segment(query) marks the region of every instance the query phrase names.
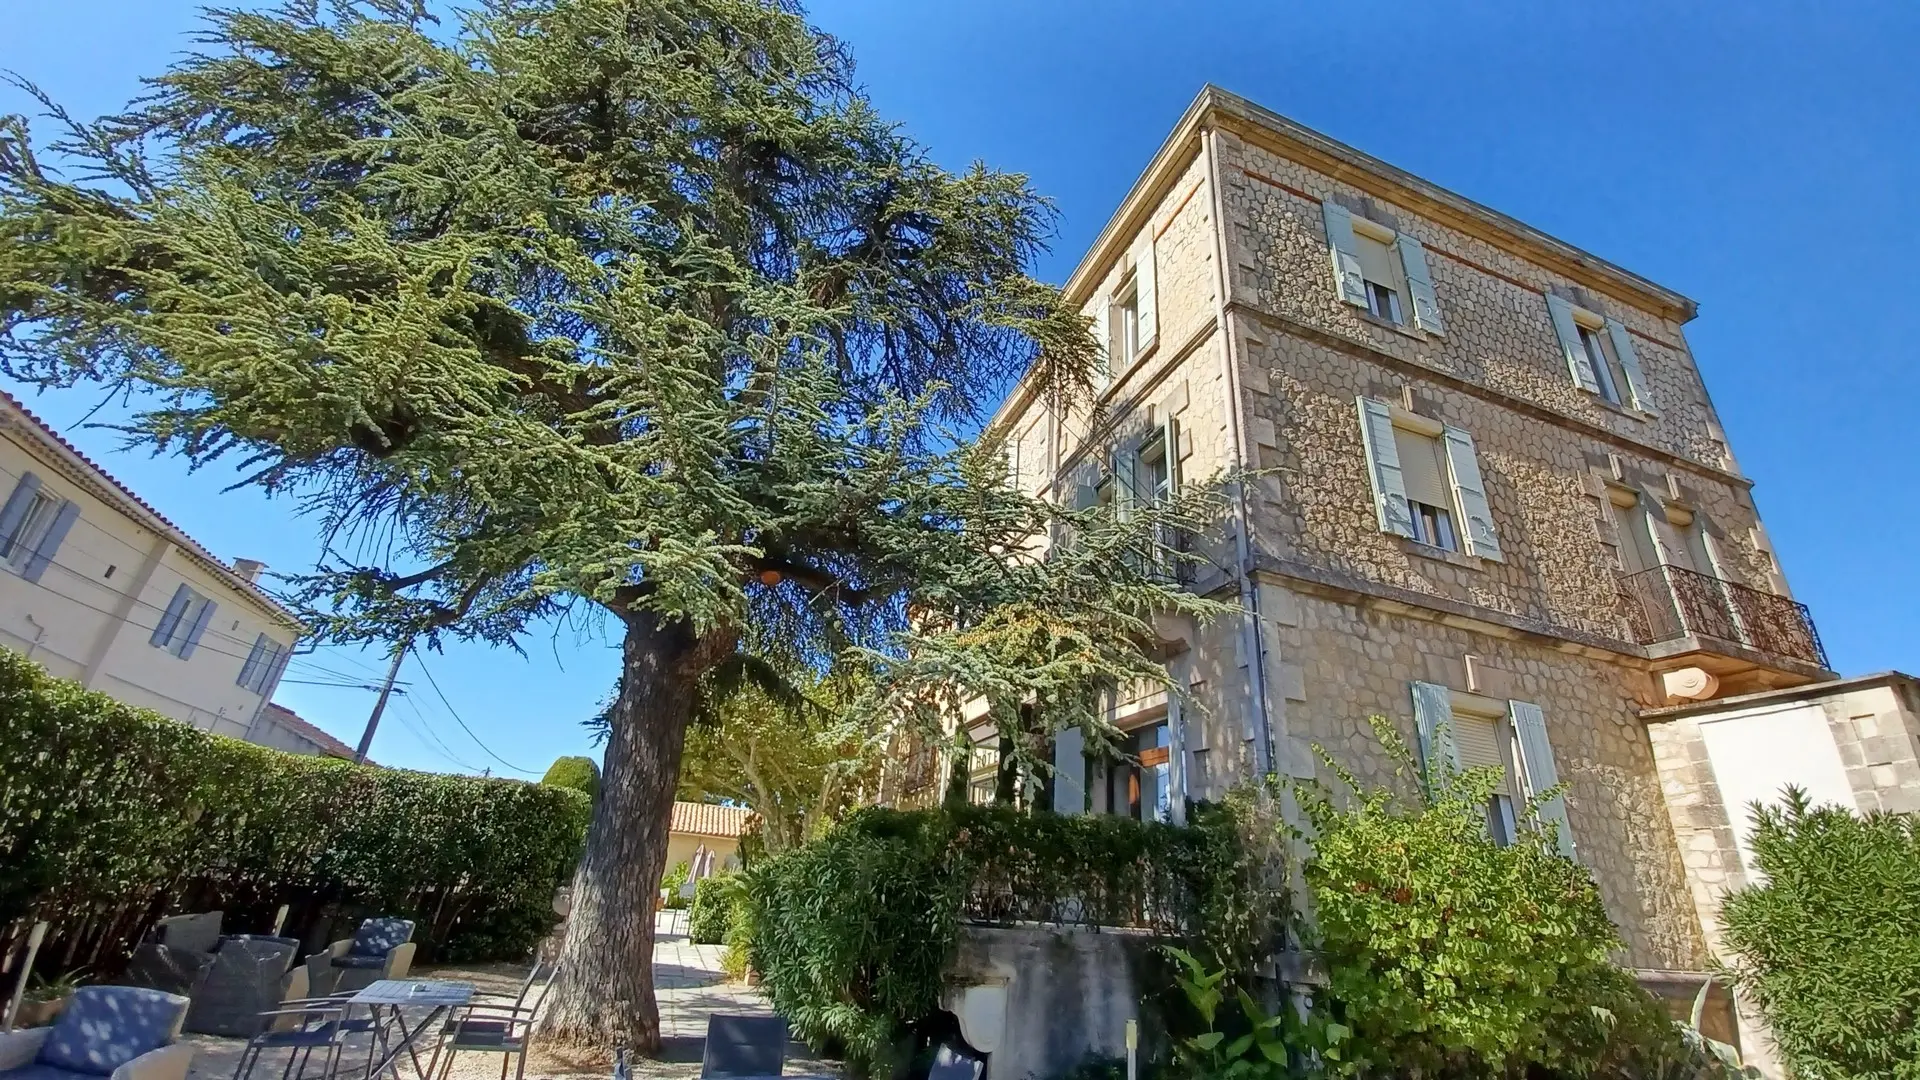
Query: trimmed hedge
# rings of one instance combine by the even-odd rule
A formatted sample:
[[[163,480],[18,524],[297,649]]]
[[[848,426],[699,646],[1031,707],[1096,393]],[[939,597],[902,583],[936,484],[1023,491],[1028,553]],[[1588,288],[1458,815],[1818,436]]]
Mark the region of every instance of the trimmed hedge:
[[[375,912],[415,918],[422,959],[463,960],[519,958],[553,927],[552,894],[571,875],[584,843],[590,801],[577,791],[514,781],[412,772],[291,754],[208,733],[57,678],[17,653],[0,648],[0,866],[0,939],[38,918],[54,923],[48,954],[63,952],[76,962],[110,965],[156,916],[167,911],[225,909],[229,928],[259,930],[281,902],[294,908],[286,932],[324,938]]]
[[[722,944],[726,942],[736,918],[735,908],[739,891],[735,875],[721,875],[701,879],[697,884],[688,913],[688,934],[690,941],[696,944]]]

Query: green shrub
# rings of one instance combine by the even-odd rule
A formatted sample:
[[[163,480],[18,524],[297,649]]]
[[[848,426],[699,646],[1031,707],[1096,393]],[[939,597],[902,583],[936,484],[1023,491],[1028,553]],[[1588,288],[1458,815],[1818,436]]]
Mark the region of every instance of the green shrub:
[[[579,791],[590,799],[597,798],[600,784],[599,766],[591,758],[584,756],[562,756],[553,762],[541,780],[541,784]]]
[[[590,805],[577,792],[514,781],[420,773],[291,754],[209,734],[57,678],[18,654],[0,648],[0,865],[34,867],[33,880],[5,897],[14,918],[49,918],[54,936],[93,933],[110,956],[143,930],[143,912],[183,904],[228,910],[231,926],[248,910],[265,916],[283,901],[311,915],[393,914],[415,918],[423,958],[517,959],[552,928],[551,893],[571,875],[583,844]]]
[[[1530,1066],[1572,1074],[1589,1072],[1601,1059],[1610,1033],[1606,1018],[1635,1006],[1644,996],[1607,958],[1621,944],[1587,871],[1559,855],[1547,834],[1528,830],[1511,846],[1498,846],[1487,836],[1485,807],[1498,778],[1495,770],[1482,769],[1440,780],[1432,796],[1365,787],[1327,758],[1347,789],[1344,793],[1311,785],[1300,788],[1302,805],[1316,836],[1304,872],[1316,916],[1309,938],[1324,964],[1329,982],[1317,1003],[1323,1020],[1352,1032],[1331,1071],[1345,1075],[1510,1076]],[[1375,717],[1374,728],[1408,780],[1416,773],[1405,747],[1386,720]]]
[[[751,967],[760,974],[771,1002],[809,1042],[841,1044],[853,1069],[883,1071],[895,1063],[902,1043],[938,1011],[944,970],[956,946],[962,916],[991,921],[1048,919],[1065,904],[1083,921],[1141,927],[1184,942],[1204,955],[1246,958],[1261,950],[1250,937],[1281,904],[1255,902],[1242,890],[1236,833],[1223,820],[1224,811],[1202,812],[1199,827],[1183,829],[1108,816],[1027,815],[1008,808],[957,807],[915,812],[865,808],[822,837],[795,849],[758,860],[741,875],[743,899],[740,922]]]
[[[1762,1008],[1787,1063],[1801,1080],[1913,1080],[1920,1077],[1920,820],[1910,815],[1871,814],[1863,818],[1836,806],[1811,807],[1804,792],[1790,789],[1785,806],[1758,809],[1750,844],[1765,883],[1738,891],[1725,901],[1721,919],[1725,940],[1737,956],[1734,972],[1738,986]]]
[[[691,903],[688,918],[688,932],[691,942],[699,944],[723,944],[729,935],[734,919],[737,889],[736,875],[718,875],[699,880]]]
[[[682,910],[688,906],[689,900],[680,894],[691,873],[690,861],[682,860],[669,867],[663,875],[660,887],[665,896],[664,907],[671,910]]]

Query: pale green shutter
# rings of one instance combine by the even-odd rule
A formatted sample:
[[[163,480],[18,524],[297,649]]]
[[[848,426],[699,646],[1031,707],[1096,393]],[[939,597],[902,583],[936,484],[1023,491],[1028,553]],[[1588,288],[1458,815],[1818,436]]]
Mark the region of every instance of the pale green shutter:
[[[1532,799],[1560,783],[1546,729],[1543,710],[1535,704],[1519,701],[1510,701],[1509,711],[1519,749],[1528,795]],[[1555,825],[1559,853],[1570,859],[1575,858],[1575,847],[1563,797],[1556,795],[1539,803],[1536,809],[1539,823]]]
[[[1571,304],[1555,295],[1547,294],[1545,298],[1549,308],[1554,328],[1573,379],[1582,389],[1598,394],[1601,390],[1598,374],[1581,343],[1578,327]]]
[[[1460,760],[1452,729],[1451,691],[1446,686],[1414,681],[1411,685],[1413,706],[1426,786],[1430,795],[1439,795],[1445,786],[1435,781],[1449,778],[1460,771]]]
[[[1456,503],[1463,520],[1459,531],[1466,554],[1495,561],[1504,560],[1477,460],[1476,449],[1470,434],[1464,430],[1448,426],[1444,428],[1444,445]]]
[[[1644,374],[1629,332],[1619,320],[1608,318],[1606,325],[1616,357],[1625,376],[1631,405],[1649,414],[1657,415],[1647,388]]]
[[[1358,400],[1358,409],[1369,473],[1372,483],[1379,526],[1382,531],[1412,538],[1414,532],[1395,441],[1390,408],[1385,404],[1362,396]]]
[[[1412,303],[1413,320],[1416,327],[1437,334],[1444,334],[1445,330],[1423,246],[1415,239],[1404,234],[1396,236],[1395,243]]]
[[[1364,276],[1353,231],[1351,213],[1344,207],[1327,199],[1323,204],[1323,215],[1335,278],[1337,294],[1348,303],[1365,308],[1368,302]]]

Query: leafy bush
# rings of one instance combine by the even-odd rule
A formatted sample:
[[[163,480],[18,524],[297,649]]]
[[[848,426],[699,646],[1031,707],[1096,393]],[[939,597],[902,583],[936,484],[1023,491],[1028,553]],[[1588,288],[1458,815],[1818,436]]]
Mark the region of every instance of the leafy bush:
[[[1800,1080],[1913,1080],[1920,1077],[1920,819],[1907,815],[1872,814],[1863,818],[1836,806],[1811,807],[1804,792],[1790,789],[1784,806],[1758,810],[1750,845],[1766,882],[1734,893],[1722,907],[1724,940],[1738,956],[1734,969],[1737,984],[1762,1008],[1787,1063]]]
[[[600,784],[600,774],[598,766],[591,758],[584,756],[564,756],[556,759],[541,779],[541,784],[579,791],[591,800],[597,797]]]
[[[737,892],[737,875],[718,875],[699,880],[691,903],[688,918],[689,939],[696,944],[721,944],[726,942],[735,918]]]
[[[808,1041],[841,1043],[854,1069],[883,1069],[894,1064],[903,1039],[914,1034],[939,1008],[943,972],[956,946],[961,920],[1059,919],[1137,926],[1179,938],[1207,956],[1250,957],[1260,949],[1248,938],[1276,906],[1254,902],[1240,886],[1237,835],[1218,810],[1201,814],[1199,827],[1182,829],[1109,816],[1026,815],[1007,808],[959,807],[930,811],[860,810],[824,836],[802,847],[758,860],[742,874],[742,927],[751,965],[760,975],[774,1006]]]
[[[1605,1054],[1611,1030],[1607,1018],[1637,1011],[1647,998],[1607,957],[1620,943],[1588,872],[1558,855],[1549,834],[1527,830],[1512,846],[1498,846],[1487,836],[1485,808],[1498,777],[1491,768],[1438,779],[1432,795],[1367,788],[1328,758],[1347,791],[1303,785],[1300,800],[1316,836],[1304,870],[1316,917],[1308,938],[1324,962],[1328,983],[1317,1004],[1322,1020],[1352,1032],[1328,1067],[1339,1075],[1508,1076],[1532,1066],[1576,1075],[1591,1071]],[[1415,775],[1410,755],[1389,723],[1376,716],[1374,728],[1408,781]]]
[[[691,873],[690,861],[682,860],[669,868],[663,875],[660,887],[664,894],[664,907],[671,910],[682,910],[688,906],[689,900],[680,894]]]
[[[7,896],[10,919],[45,918],[54,924],[48,947],[89,934],[77,955],[114,956],[157,910],[225,908],[230,926],[265,920],[279,903],[291,904],[299,921],[382,913],[415,918],[424,958],[519,958],[553,925],[551,894],[571,874],[583,844],[589,801],[576,792],[513,781],[409,772],[291,754],[209,734],[56,678],[18,654],[0,648],[0,865],[36,868],[30,884]]]

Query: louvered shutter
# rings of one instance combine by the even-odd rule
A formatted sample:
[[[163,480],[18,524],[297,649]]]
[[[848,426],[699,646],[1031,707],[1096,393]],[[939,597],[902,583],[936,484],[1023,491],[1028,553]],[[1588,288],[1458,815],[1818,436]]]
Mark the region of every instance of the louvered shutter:
[[[1535,704],[1519,701],[1510,701],[1509,710],[1524,772],[1527,792],[1531,799],[1560,784],[1544,721],[1544,711]],[[1563,797],[1556,795],[1536,806],[1538,818],[1541,825],[1551,824],[1556,827],[1558,848],[1563,857],[1575,858],[1575,847]]]
[[[1115,450],[1112,456],[1112,499],[1116,518],[1123,521],[1132,519],[1139,497],[1137,487],[1139,447],[1138,441],[1130,441]]]
[[[1470,434],[1460,428],[1446,427],[1444,431],[1444,443],[1456,501],[1464,522],[1460,530],[1464,550],[1468,554],[1494,561],[1504,561],[1477,460],[1476,450]]]
[[[1362,396],[1357,402],[1369,474],[1372,483],[1379,526],[1383,532],[1412,538],[1414,532],[1396,447],[1390,408],[1385,404]]]
[[[35,550],[21,570],[21,576],[29,581],[38,582],[46,568],[50,565],[79,513],[79,506],[71,500],[63,503],[46,531],[40,539]]]
[[[183,584],[177,588],[168,606],[163,613],[150,639],[150,644],[163,648],[168,645],[192,597],[192,593],[189,587]]]
[[[283,675],[293,650],[293,645],[274,643],[274,655],[263,674],[260,689],[262,696],[271,700]]]
[[[1631,405],[1651,415],[1658,415],[1647,389],[1647,382],[1630,334],[1622,323],[1615,319],[1608,318],[1605,323],[1618,362],[1625,376]]]
[[[248,655],[236,680],[237,685],[250,690],[256,689],[252,681],[254,675],[259,668],[271,640],[262,633],[257,638]]]
[[[1434,334],[1444,334],[1445,330],[1423,246],[1416,239],[1401,233],[1394,239],[1411,299],[1415,326]]]
[[[204,599],[185,638],[177,651],[177,655],[184,660],[189,659],[197,647],[218,605],[210,599]]]
[[[1601,392],[1599,377],[1580,340],[1579,330],[1571,304],[1555,295],[1546,294],[1546,301],[1549,308],[1554,328],[1574,382],[1583,389],[1596,394]]]
[[[41,487],[41,480],[33,472],[24,472],[18,481],[0,513],[0,557],[12,557],[15,534],[22,526],[35,498]]]
[[[1335,279],[1337,295],[1347,302],[1363,308],[1368,306],[1366,287],[1353,230],[1351,214],[1346,208],[1327,199],[1323,204],[1323,215]]]
[[[1168,416],[1161,422],[1168,490],[1170,494],[1178,492],[1181,488],[1179,444],[1179,425],[1176,417]]]
[[[1460,761],[1452,730],[1451,692],[1446,686],[1414,681],[1411,685],[1413,706],[1426,786],[1429,795],[1437,795],[1444,786],[1437,781],[1449,778],[1460,770]]]
[[[1136,244],[1134,251],[1138,343],[1142,351],[1157,336],[1156,247],[1151,222],[1148,222]]]

